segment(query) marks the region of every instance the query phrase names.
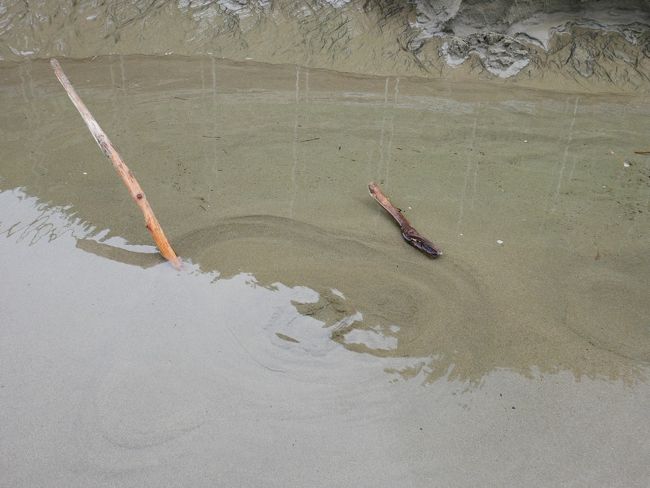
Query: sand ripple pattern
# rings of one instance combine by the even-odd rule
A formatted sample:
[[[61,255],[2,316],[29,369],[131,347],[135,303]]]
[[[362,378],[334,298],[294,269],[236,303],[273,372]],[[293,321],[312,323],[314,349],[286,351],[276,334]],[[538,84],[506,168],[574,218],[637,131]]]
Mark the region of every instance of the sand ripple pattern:
[[[438,377],[458,367],[462,369],[480,367],[481,347],[487,340],[493,318],[488,301],[472,274],[449,259],[434,262],[407,247],[391,255],[385,246],[357,236],[349,236],[290,219],[270,216],[247,216],[225,220],[213,227],[197,230],[176,241],[178,251],[198,263],[203,271],[218,270],[224,278],[244,272],[249,273],[260,285],[273,288],[281,285],[312,290],[313,296],[293,302],[302,316],[318,320],[326,329],[327,343],[338,342],[349,350],[381,357],[402,357],[425,358],[420,364],[404,374],[416,374],[423,368],[431,378]],[[289,326],[279,310],[264,325],[285,343],[299,347],[306,347],[300,330]]]
[[[634,361],[640,361],[650,364],[650,302],[647,298],[648,291],[647,278],[641,270],[634,273],[622,273],[612,269],[601,268],[583,273],[579,282],[575,284],[577,294],[567,303],[567,326],[590,344],[595,347]]]

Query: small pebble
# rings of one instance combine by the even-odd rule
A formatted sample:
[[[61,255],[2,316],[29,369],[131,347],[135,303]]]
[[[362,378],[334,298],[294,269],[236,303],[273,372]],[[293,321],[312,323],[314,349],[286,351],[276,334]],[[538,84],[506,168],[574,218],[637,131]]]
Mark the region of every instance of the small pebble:
[[[631,163],[630,162],[626,160],[625,162],[624,160],[623,166],[627,168],[631,166]]]
[[[503,245],[504,241],[499,239],[499,240],[496,241],[498,245]]]
[[[87,175],[87,172],[83,172],[83,175]]]
[[[528,143],[528,140],[523,140],[524,143]]]

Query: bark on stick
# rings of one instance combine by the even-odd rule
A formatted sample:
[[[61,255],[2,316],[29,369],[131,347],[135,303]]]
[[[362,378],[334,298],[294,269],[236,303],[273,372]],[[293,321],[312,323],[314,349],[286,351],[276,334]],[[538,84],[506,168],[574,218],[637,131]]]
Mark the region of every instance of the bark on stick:
[[[109,158],[118,174],[128,189],[132,197],[143,213],[146,227],[152,236],[160,252],[175,268],[180,269],[181,261],[172,248],[150,206],[143,190],[106,135],[78,95],[56,59],[51,59],[50,62],[59,81],[66,91],[70,99],[77,109],[103,153]]]
[[[418,232],[410,223],[402,213],[400,209],[394,206],[376,183],[372,182],[367,186],[371,196],[390,214],[400,227],[402,236],[406,242],[413,246],[432,258],[436,258],[442,255],[442,251],[429,240]]]

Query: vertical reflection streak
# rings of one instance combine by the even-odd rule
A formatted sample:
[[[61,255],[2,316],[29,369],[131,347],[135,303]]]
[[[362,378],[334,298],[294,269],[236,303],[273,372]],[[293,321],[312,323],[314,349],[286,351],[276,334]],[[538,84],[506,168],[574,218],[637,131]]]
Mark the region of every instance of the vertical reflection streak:
[[[456,229],[456,234],[460,233],[464,212],[465,199],[469,183],[469,179],[472,166],[473,162],[473,153],[476,137],[478,121],[481,109],[481,104],[479,102],[473,124],[470,145],[467,152],[466,170],[465,174],[463,187],[461,193],[459,205],[459,214]]]
[[[292,152],[293,162],[291,172],[291,196],[289,204],[289,217],[294,218],[294,208],[297,188],[296,181],[296,174],[298,158],[297,157],[298,122],[298,110],[300,91],[300,67],[296,65],[295,96],[294,121],[293,133]]]

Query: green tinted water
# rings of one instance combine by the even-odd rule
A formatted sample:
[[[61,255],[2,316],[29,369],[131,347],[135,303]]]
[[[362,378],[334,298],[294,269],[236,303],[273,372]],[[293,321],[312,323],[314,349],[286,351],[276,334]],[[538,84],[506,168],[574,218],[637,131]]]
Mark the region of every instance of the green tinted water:
[[[88,479],[97,486],[119,471],[130,486],[173,478],[251,484],[283,464],[278,486],[329,485],[321,477],[295,481],[305,463],[329,471],[344,460],[360,464],[334,476],[341,487],[362,478],[385,487],[407,477],[415,487],[432,478],[460,485],[479,476],[499,484],[547,485],[568,480],[561,470],[540,478],[494,470],[485,456],[496,448],[519,460],[540,449],[547,467],[582,449],[595,479],[639,481],[647,474],[642,443],[648,423],[650,341],[649,258],[650,158],[633,152],[648,149],[645,125],[650,109],[647,98],[532,91],[487,84],[455,84],[394,77],[372,78],[285,66],[227,63],[208,58],[109,57],[80,62],[62,61],[70,80],[140,181],[167,234],[185,264],[178,274],[154,252],[140,215],[45,62],[1,66],[0,244],[3,258],[3,369],[13,368],[4,389],[15,411],[28,410],[7,429],[19,456],[31,449],[69,468],[58,468],[67,487]],[[377,181],[418,230],[444,249],[444,257],[432,261],[402,241],[397,227],[366,192],[369,180]],[[30,443],[28,426],[43,416],[63,419],[59,427]],[[622,454],[614,460],[596,442],[601,422],[608,422],[610,444]],[[10,485],[26,484],[28,470],[12,469]],[[569,437],[580,431],[577,444],[556,442],[556,430]],[[449,469],[459,462],[468,465],[465,475]],[[564,417],[558,414],[566,404],[577,410]],[[190,448],[193,461],[175,460]],[[46,476],[50,469],[41,464],[35,477]],[[309,456],[321,446],[324,451],[317,460]],[[238,466],[242,472],[229,474],[225,466]]]

